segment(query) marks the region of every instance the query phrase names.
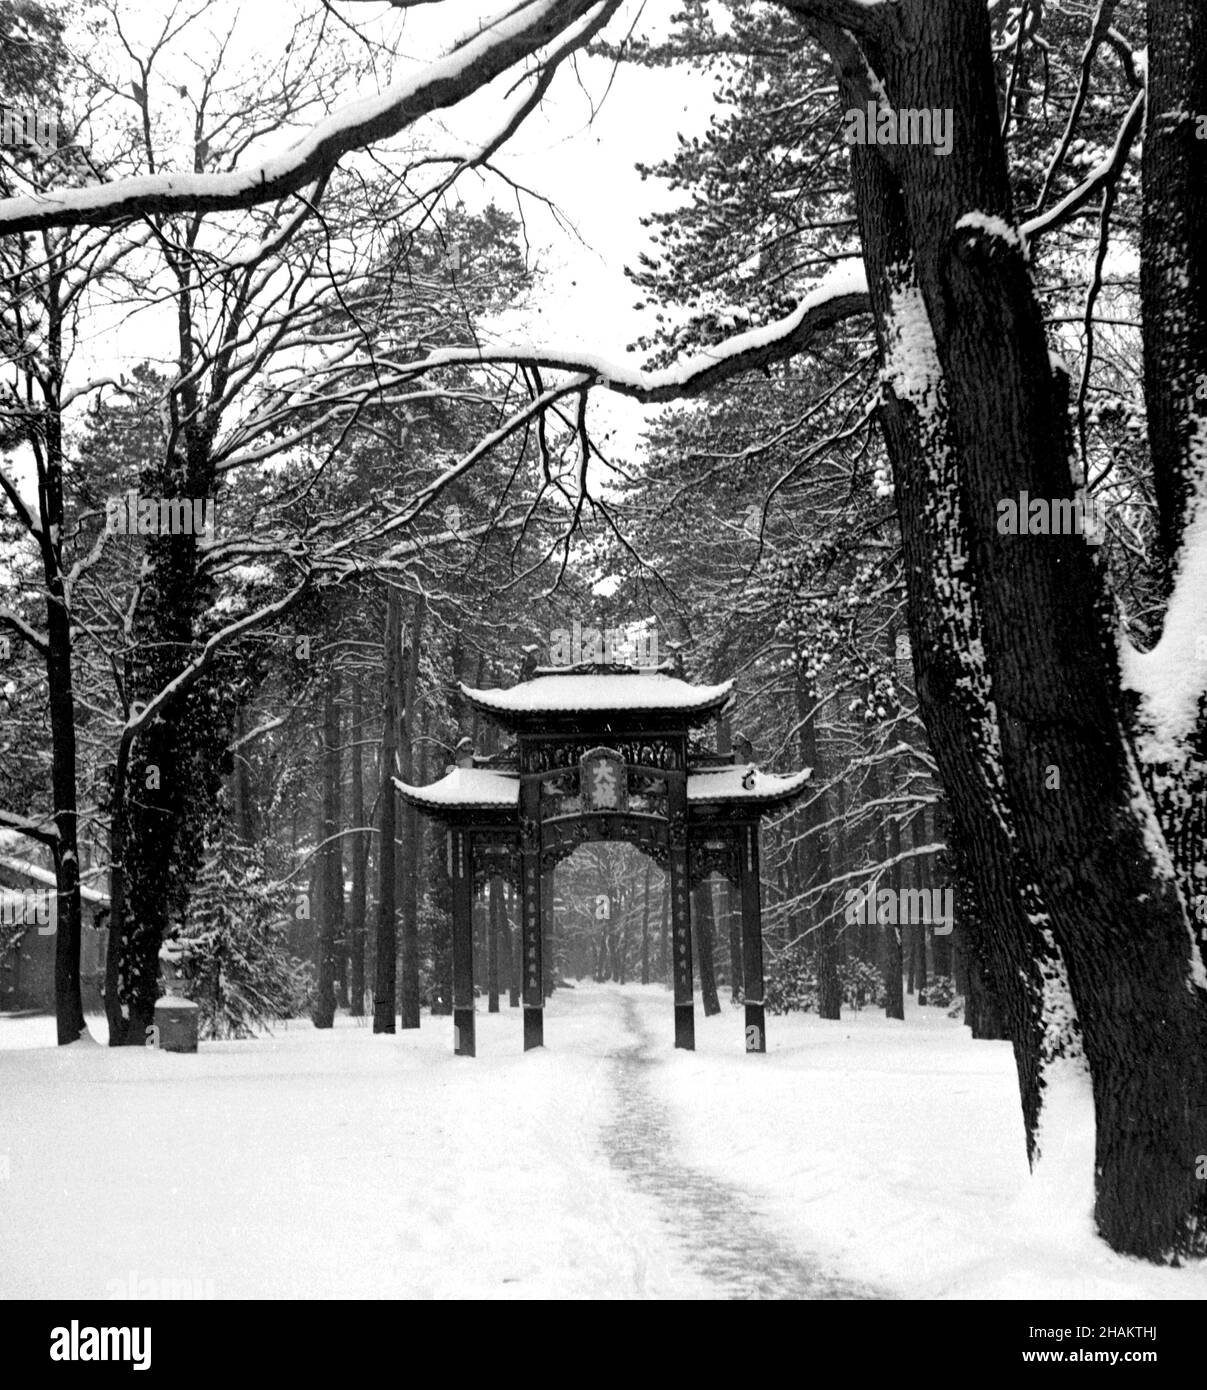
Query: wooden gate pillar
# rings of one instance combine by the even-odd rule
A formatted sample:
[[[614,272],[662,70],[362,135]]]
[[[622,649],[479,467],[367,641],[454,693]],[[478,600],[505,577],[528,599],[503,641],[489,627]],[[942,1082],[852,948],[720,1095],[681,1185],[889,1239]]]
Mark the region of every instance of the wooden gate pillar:
[[[542,876],[540,862],[540,781],[536,776],[524,779],[521,790],[521,914],[524,1022],[524,1051],[543,1046],[543,1014],[544,992],[542,898]]]
[[[542,968],[541,972],[543,1000],[547,1002],[552,996],[554,987],[553,975],[554,955],[554,872],[551,868],[541,872],[541,906]]]
[[[475,1056],[473,927],[472,914],[473,890],[473,834],[467,829],[454,829],[449,832],[450,864],[453,904],[452,956],[453,960],[453,1009],[455,1054],[461,1056]]]
[[[668,856],[669,889],[671,896],[671,915],[675,1020],[675,1047],[694,1051],[695,1041],[693,994],[693,976],[686,806],[686,776],[672,774],[668,780],[669,849]]]
[[[741,827],[739,845],[739,881],[741,898],[746,1052],[762,1053],[766,1052],[763,949],[762,942],[759,849],[759,828],[757,823]]]

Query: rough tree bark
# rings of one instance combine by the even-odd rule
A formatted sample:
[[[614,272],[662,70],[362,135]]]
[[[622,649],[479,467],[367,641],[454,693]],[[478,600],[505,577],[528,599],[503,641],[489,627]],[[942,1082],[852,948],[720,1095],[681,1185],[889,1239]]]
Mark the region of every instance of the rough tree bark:
[[[419,814],[417,808],[407,804],[402,807],[402,885],[399,897],[401,909],[401,939],[399,1019],[402,1030],[420,1027],[419,947],[418,932]],[[418,682],[420,651],[426,608],[424,597],[419,594],[414,603],[405,671],[403,702],[405,716],[401,732],[400,775],[403,782],[413,783],[415,742],[418,735]]]
[[[396,895],[395,846],[397,797],[392,780],[396,770],[399,713],[401,702],[401,599],[396,589],[388,590],[384,640],[384,682],[379,809],[378,858],[379,890],[376,932],[374,1010],[373,1033],[395,1033],[396,991]]]
[[[487,956],[488,1012],[499,1013],[499,972],[501,921],[504,914],[502,883],[498,875],[492,875],[489,882],[489,899],[487,920],[488,942]]]
[[[322,757],[322,814],[318,858],[322,866],[318,879],[318,896],[314,904],[321,917],[318,939],[316,998],[312,1016],[315,1028],[326,1029],[333,1026],[336,1007],[335,977],[343,927],[343,890],[342,841],[340,834],[340,724],[338,700],[339,672],[333,667],[325,682]]]
[[[864,52],[894,107],[952,110],[955,156],[935,159],[929,149],[905,146],[869,155],[891,171],[901,255],[867,262],[892,392],[918,413],[918,434],[937,421],[945,432],[937,447],[899,452],[888,429],[906,545],[913,639],[924,655],[917,688],[939,766],[963,762],[929,684],[927,652],[937,657],[932,600],[942,621],[966,622],[946,593],[934,593],[934,549],[919,511],[950,507],[939,529],[948,555],[966,545],[960,588],[973,591],[984,656],[983,671],[958,673],[984,680],[990,738],[964,742],[991,780],[992,842],[1000,824],[1039,900],[1018,899],[1030,931],[991,908],[984,914],[995,951],[1021,956],[1023,982],[1042,964],[1041,1053],[1052,1031],[1075,1010],[1091,1075],[1097,1120],[1095,1216],[1100,1234],[1117,1250],[1161,1261],[1201,1250],[1205,1236],[1203,1184],[1195,1182],[1195,1154],[1207,1146],[1201,992],[1192,981],[1202,967],[1189,921],[1159,845],[1161,833],[1137,771],[1122,706],[1114,629],[1100,560],[1079,536],[1001,536],[996,527],[998,501],[1019,494],[1073,500],[1066,379],[1052,365],[1023,247],[1015,233],[984,6],[903,2],[876,10],[876,27],[888,40],[864,32]],[[1061,770],[1061,794],[1052,796],[1044,781],[1050,767]],[[916,368],[907,373],[891,354],[904,343]],[[956,815],[966,788],[957,780],[947,788]],[[992,898],[999,865],[989,862],[985,879]],[[919,353],[933,353],[933,368],[916,371]],[[828,41],[841,58],[847,40],[832,32]]]
[[[51,782],[56,836],[52,851],[56,880],[56,932],[54,978],[57,1043],[62,1046],[78,1040],[85,1030],[80,981],[82,911],[79,874],[76,785],[76,739],[70,615],[62,572],[62,539],[64,530],[63,455],[61,412],[57,407],[62,379],[62,313],[60,307],[61,276],[57,268],[50,276],[47,292],[49,315],[48,357],[50,366],[46,388],[51,406],[44,415],[43,439],[39,459],[41,531],[38,537],[47,597],[47,633],[46,664],[52,752]],[[34,439],[35,455],[40,448]]]
[[[885,924],[877,927],[880,937],[882,972],[885,995],[885,1012],[887,1017],[898,1020],[904,1020],[902,929],[900,925]],[[884,841],[889,860],[897,861],[901,853],[900,821],[890,813],[885,818]],[[890,886],[897,892],[897,902],[901,901],[900,890],[903,884],[902,865],[894,861],[890,874]],[[874,765],[870,770],[870,782],[875,796],[880,794],[883,784],[878,770]]]
[[[796,711],[801,765],[814,770],[813,781],[800,815],[803,825],[793,862],[803,861],[803,872],[799,873],[798,891],[808,892],[830,878],[831,858],[824,827],[828,814],[828,802],[824,787],[825,778],[816,730],[817,691],[808,678],[803,664],[798,664],[795,682]],[[837,965],[838,920],[831,916],[829,900],[820,900],[816,908],[818,921],[814,928],[818,1013],[821,1018],[835,1020],[841,1018],[841,993]]]
[[[646,986],[649,982],[649,936],[650,896],[652,869],[652,862],[647,856],[644,873],[642,907],[641,950],[641,983]]]
[[[350,982],[350,1014],[356,1018],[364,1015],[367,881],[367,865],[369,849],[369,835],[362,831],[356,835],[352,848],[352,883],[349,910]],[[364,704],[362,684],[359,679],[354,679],[351,734],[350,817],[354,827],[364,827],[366,813],[363,777]]]
[[[692,920],[704,1015],[711,1016],[721,1012],[716,983],[714,964],[714,940],[712,892],[709,880],[705,878],[695,886]]]

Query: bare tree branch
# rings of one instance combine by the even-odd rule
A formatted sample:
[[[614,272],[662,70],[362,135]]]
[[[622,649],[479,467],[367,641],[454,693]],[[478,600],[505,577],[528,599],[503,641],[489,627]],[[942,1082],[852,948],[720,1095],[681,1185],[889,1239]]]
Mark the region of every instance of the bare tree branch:
[[[316,125],[288,150],[228,174],[174,173],[133,177],[98,185],[0,201],[0,235],[75,225],[103,225],[155,213],[205,212],[248,208],[284,197],[326,177],[344,155],[401,133],[427,114],[453,106],[523,60],[534,57],[579,19],[592,17],[582,30],[582,43],[619,9],[621,0],[529,0],[417,75],[397,82],[379,95],[356,100]]]

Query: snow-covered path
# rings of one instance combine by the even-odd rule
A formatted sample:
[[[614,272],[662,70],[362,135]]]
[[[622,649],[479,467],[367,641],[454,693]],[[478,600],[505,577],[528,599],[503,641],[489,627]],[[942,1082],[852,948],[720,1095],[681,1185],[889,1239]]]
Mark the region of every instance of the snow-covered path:
[[[556,992],[546,1012],[546,1049],[524,1055],[519,1011],[478,1012],[478,1057],[453,1057],[450,1019],[424,1017],[422,1029],[384,1038],[343,1015],[329,1032],[298,1021],[254,1041],[206,1043],[194,1057],[88,1044],[56,1049],[52,1018],[0,1018],[0,1297],[605,1298],[731,1297],[1207,1298],[1207,1266],[1159,1270],[1114,1255],[1094,1237],[1090,1217],[1093,1128],[1073,1127],[1054,1145],[1056,1182],[1028,1177],[1009,1045],[974,1041],[955,1019],[909,1002],[904,1024],[870,1009],[832,1023],[801,1015],[769,1019],[767,1056],[746,1057],[739,1010],[697,1020],[697,1052],[674,1051],[671,995],[661,987],[583,986]]]
[[[883,1297],[872,1289],[841,1280],[784,1242],[770,1227],[767,1218],[741,1189],[686,1164],[676,1149],[666,1114],[652,1091],[649,1076],[656,1063],[653,1036],[641,1017],[633,995],[614,995],[631,1040],[619,1046],[609,1060],[614,1101],[602,1141],[609,1158],[641,1194],[655,1202],[672,1239],[683,1248],[693,1266],[715,1286],[717,1296],[729,1298],[852,1299]]]
[[[547,1013],[547,1050],[524,1055],[516,1013],[478,1014],[478,1058],[451,1056],[448,1019],[427,1019],[420,1031],[382,1038],[346,1017],[325,1034],[302,1022],[257,1041],[204,1044],[195,1058],[86,1044],[61,1051],[49,1046],[51,1019],[0,1020],[0,1296],[12,1296],[611,1297],[846,1296],[789,1246],[775,1240],[736,1185],[683,1167],[647,1074],[668,1056],[669,996],[662,991],[587,987],[559,992]],[[741,1033],[734,1017],[730,1042],[740,1049]]]

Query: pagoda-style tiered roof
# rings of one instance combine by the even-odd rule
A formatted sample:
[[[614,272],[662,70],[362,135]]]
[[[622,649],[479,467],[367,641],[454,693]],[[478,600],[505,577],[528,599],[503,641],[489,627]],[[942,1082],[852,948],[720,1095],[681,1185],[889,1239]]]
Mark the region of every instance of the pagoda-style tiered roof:
[[[491,719],[523,737],[571,729],[581,737],[606,739],[611,730],[638,727],[687,729],[719,715],[731,699],[733,681],[708,686],[694,685],[668,670],[594,665],[589,667],[535,668],[531,677],[509,688],[481,690],[460,685],[465,697]],[[455,822],[470,813],[517,813],[521,796],[521,778],[514,751],[489,758],[473,757],[467,748],[444,777],[424,788],[393,779],[405,801],[441,818]],[[798,797],[811,776],[810,768],[787,776],[765,772],[748,762],[736,763],[732,755],[699,750],[693,743],[688,750],[686,800],[697,812],[748,807],[766,811]]]
[[[475,689],[462,684],[460,690],[471,704],[507,729],[529,729],[587,716],[612,722],[622,718],[632,722],[673,716],[676,723],[694,727],[717,715],[731,697],[733,680],[716,685],[695,685],[663,668],[587,665],[583,666],[536,668],[532,676],[509,688]]]

